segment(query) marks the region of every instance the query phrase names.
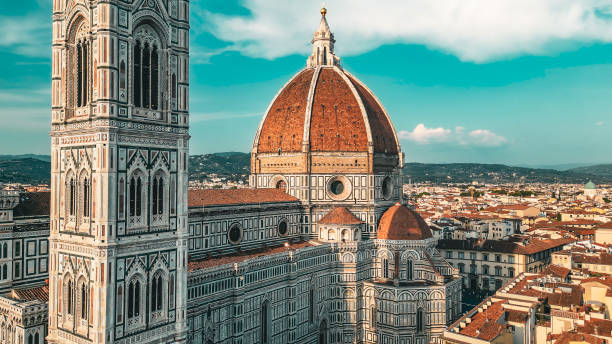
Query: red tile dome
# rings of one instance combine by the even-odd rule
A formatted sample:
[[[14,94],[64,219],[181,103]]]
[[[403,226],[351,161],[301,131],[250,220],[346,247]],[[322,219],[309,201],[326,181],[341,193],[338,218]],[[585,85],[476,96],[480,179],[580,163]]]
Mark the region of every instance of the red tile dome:
[[[428,226],[420,215],[414,211],[398,203],[397,203],[386,211],[381,218],[379,224],[377,234],[377,239],[396,240],[422,240],[432,237],[432,233]]]
[[[328,152],[369,152],[368,147],[373,146],[373,153],[398,154],[399,145],[395,131],[388,115],[378,100],[368,88],[353,76],[338,66],[318,66],[305,68],[294,76],[279,92],[270,105],[258,129],[253,147],[255,153]]]

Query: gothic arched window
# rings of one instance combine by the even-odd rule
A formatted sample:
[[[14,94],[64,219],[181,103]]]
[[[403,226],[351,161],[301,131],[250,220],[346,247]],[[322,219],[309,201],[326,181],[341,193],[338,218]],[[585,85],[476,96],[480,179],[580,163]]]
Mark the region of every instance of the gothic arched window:
[[[151,285],[151,311],[159,311],[163,309],[163,288],[162,284],[163,280],[161,274],[157,274],[152,280]]]
[[[66,288],[66,304],[67,308],[66,313],[70,315],[74,314],[73,313],[73,287],[72,282],[70,279],[67,283]]]
[[[377,319],[376,320],[377,314],[375,305],[370,308],[370,315],[371,327],[374,328],[376,327]]]
[[[88,302],[87,291],[87,287],[85,282],[81,282],[80,295],[80,302],[81,300],[80,309],[80,313],[81,319],[87,319],[87,308]]]
[[[33,344],[33,337],[31,333],[28,337],[28,344]]]
[[[143,25],[134,30],[134,36],[136,41],[134,45],[133,60],[134,98],[133,102],[135,106],[148,109],[156,110],[160,108],[159,98],[160,100],[160,55],[161,43],[159,38],[154,29],[148,25]]]
[[[90,213],[91,200],[90,193],[90,184],[89,180],[86,176],[83,180],[82,185],[82,198],[83,204],[82,215],[85,217],[89,217]]]
[[[156,175],[153,179],[152,188],[151,193],[152,191],[152,214],[154,215],[163,214],[164,208],[164,178],[160,175]]]
[[[91,43],[88,36],[89,26],[85,19],[80,19],[73,27],[70,33],[70,47],[69,51],[70,57],[69,62],[71,66],[70,70],[72,74],[69,76],[71,80],[70,84],[73,85],[70,94],[73,96],[68,100],[73,106],[80,107],[88,105],[89,101],[88,91],[89,81],[89,66]]]
[[[311,286],[309,293],[309,315],[308,313],[309,318],[309,322],[312,323],[314,322],[315,304],[314,306],[315,301],[314,292],[314,288]]]
[[[68,195],[69,201],[69,215],[72,216],[75,214],[76,206],[76,183],[74,179],[75,178],[70,178],[69,181],[69,197]]]
[[[413,263],[411,259],[408,259],[407,262],[407,267],[406,271],[407,275],[407,280],[412,280],[413,278]]]
[[[5,280],[8,278],[8,273],[7,264],[4,264],[2,268],[2,279]]]
[[[139,280],[134,279],[129,283],[128,292],[128,310],[127,319],[140,316],[140,305],[141,285]]]
[[[416,329],[418,333],[422,332],[424,328],[424,316],[422,307],[417,309],[416,318]]]
[[[261,343],[268,343],[269,331],[268,333],[269,323],[269,308],[268,301],[266,301],[262,304],[261,309]]]
[[[389,260],[386,258],[384,258],[383,261],[383,277],[388,279],[389,277]]]
[[[6,243],[3,243],[2,250],[2,258],[7,258],[8,256],[8,247]]]
[[[130,179],[129,194],[129,205],[130,207],[129,212],[130,216],[142,216],[142,177],[139,175],[134,176]]]
[[[169,287],[169,308],[174,308],[174,276],[170,276]]]
[[[40,343],[39,340],[40,338],[38,333],[37,332],[34,336],[34,344],[38,344]]]

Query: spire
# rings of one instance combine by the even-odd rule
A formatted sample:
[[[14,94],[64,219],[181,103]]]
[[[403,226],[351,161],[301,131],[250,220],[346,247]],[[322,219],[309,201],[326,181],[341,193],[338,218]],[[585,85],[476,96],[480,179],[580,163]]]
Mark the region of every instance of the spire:
[[[324,6],[320,11],[321,15],[321,21],[318,29],[314,34],[312,41],[313,49],[313,53],[307,60],[307,67],[326,66],[340,66],[339,57],[334,55],[334,45],[335,41],[334,36],[330,29],[326,19],[327,10]]]

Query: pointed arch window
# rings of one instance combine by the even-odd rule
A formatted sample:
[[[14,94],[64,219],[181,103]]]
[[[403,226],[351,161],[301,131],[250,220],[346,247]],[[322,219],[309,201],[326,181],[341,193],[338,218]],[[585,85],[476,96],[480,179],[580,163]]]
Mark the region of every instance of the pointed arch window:
[[[261,343],[268,343],[269,331],[268,332],[269,324],[269,308],[268,301],[266,301],[262,304],[261,309],[261,316],[260,314],[261,320]]]
[[[142,176],[134,176],[130,179],[129,194],[130,199],[129,204],[130,209],[129,210],[130,216],[142,216]]]
[[[88,289],[85,282],[82,282],[81,285],[80,292],[81,302],[80,313],[81,319],[87,319],[88,313],[88,302],[87,289]]]
[[[147,109],[158,110],[160,106],[160,48],[161,50],[160,42],[154,29],[148,25],[144,25],[134,30],[136,41],[134,45],[133,60],[133,75],[134,83],[133,102],[135,106]]]
[[[140,314],[140,305],[141,285],[139,280],[135,279],[129,283],[128,292],[128,311],[127,318],[129,319],[134,317],[138,317]]]
[[[5,280],[8,278],[8,269],[7,264],[4,264],[2,268],[2,279]]]
[[[376,307],[375,306],[371,306],[370,311],[370,315],[371,327],[374,328],[376,327],[377,321],[376,317],[377,317]]]
[[[169,287],[169,308],[174,308],[174,276],[172,275],[170,276]]]
[[[164,208],[164,179],[159,174],[153,178],[152,189],[152,214],[154,215],[163,214]]]
[[[66,296],[67,294],[66,300],[66,304],[67,308],[66,313],[70,315],[74,314],[73,313],[73,287],[72,282],[73,281],[69,280],[66,286]]]
[[[75,178],[70,178],[69,183],[69,214],[70,216],[74,216],[76,208],[76,183],[74,179]]]
[[[8,258],[8,247],[7,243],[3,243],[2,248],[2,258]]]
[[[419,333],[423,332],[424,326],[424,316],[422,307],[417,309],[416,318],[416,329],[418,333]]]
[[[406,270],[407,274],[407,280],[412,280],[413,278],[413,261],[410,259],[408,259],[407,262],[407,266]]]
[[[383,261],[383,277],[387,279],[389,278],[389,260],[386,258],[384,258]]]
[[[31,333],[28,337],[28,344],[33,344],[33,337]]]
[[[35,333],[34,338],[34,344],[39,344],[40,342],[39,343],[40,338],[38,333]]]
[[[86,176],[83,180],[82,188],[83,196],[82,195],[83,202],[83,206],[82,215],[85,217],[89,217],[90,213],[91,200],[90,197],[90,182],[89,180]]]
[[[154,277],[152,281],[151,298],[151,311],[159,311],[163,309],[163,294],[162,277],[160,273]]]

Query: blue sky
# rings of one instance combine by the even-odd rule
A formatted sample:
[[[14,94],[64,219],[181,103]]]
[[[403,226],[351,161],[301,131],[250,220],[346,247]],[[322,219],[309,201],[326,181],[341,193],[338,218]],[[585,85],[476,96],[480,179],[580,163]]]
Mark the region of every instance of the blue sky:
[[[588,0],[494,1],[477,0],[453,1],[390,1],[332,0],[327,3],[329,24],[336,37],[336,52],[345,68],[365,82],[384,104],[398,131],[407,161],[432,162],[478,162],[535,165],[571,163],[611,163],[612,90],[612,1]],[[281,86],[305,65],[306,56],[310,54],[309,42],[318,24],[321,1],[223,0],[191,1],[191,154],[227,151],[249,151],[258,124],[268,104]],[[0,1],[0,121],[0,154],[45,153],[49,152],[50,44],[50,1],[46,0]]]

